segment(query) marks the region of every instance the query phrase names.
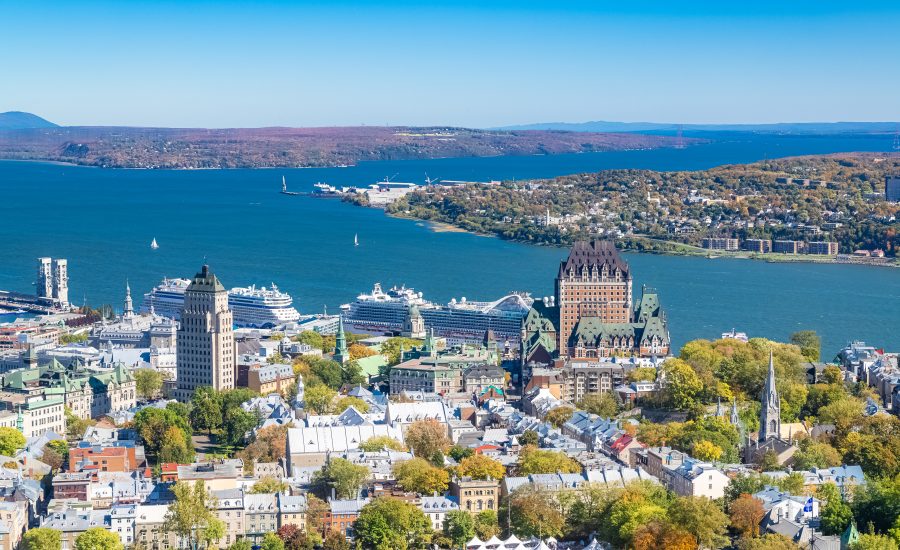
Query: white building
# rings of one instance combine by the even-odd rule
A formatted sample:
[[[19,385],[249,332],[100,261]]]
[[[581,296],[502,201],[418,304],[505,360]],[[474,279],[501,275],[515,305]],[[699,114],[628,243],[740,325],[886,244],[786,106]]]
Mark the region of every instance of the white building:
[[[458,503],[454,500],[445,496],[422,496],[419,502],[419,507],[430,520],[434,530],[439,531],[443,530],[444,520],[448,512],[459,509]]]

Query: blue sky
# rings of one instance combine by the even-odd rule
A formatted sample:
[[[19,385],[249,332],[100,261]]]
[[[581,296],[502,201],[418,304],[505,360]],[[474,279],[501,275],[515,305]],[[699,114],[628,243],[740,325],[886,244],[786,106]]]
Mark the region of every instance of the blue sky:
[[[199,2],[27,2],[0,0],[0,110],[26,110],[66,125],[207,126],[303,126],[385,124],[488,126],[534,122],[599,120],[710,123],[900,119],[900,2],[749,2],[605,1],[579,2]]]

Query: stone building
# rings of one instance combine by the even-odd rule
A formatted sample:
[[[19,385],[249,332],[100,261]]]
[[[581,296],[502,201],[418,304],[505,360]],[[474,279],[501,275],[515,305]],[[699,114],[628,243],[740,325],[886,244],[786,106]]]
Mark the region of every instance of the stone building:
[[[459,509],[475,514],[487,510],[497,511],[499,506],[500,485],[498,480],[477,480],[469,478],[454,478],[450,484],[450,493],[459,504]]]
[[[179,330],[177,334],[177,383],[175,396],[179,401],[188,402],[198,386],[209,386],[219,391],[234,388],[235,376],[235,346],[232,327],[233,317],[228,305],[228,293],[215,275],[211,273],[205,264],[186,289]]]

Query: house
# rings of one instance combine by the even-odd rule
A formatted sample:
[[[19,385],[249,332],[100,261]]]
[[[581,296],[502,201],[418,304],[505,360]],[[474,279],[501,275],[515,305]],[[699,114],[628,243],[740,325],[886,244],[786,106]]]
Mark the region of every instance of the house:
[[[346,537],[352,539],[354,535],[353,530],[353,525],[363,507],[370,501],[367,497],[363,499],[354,499],[342,500],[330,499],[328,502],[328,508],[325,513],[322,524],[324,530],[323,535],[327,535],[328,532],[335,531],[341,533]]]
[[[459,505],[454,499],[446,496],[424,496],[419,499],[418,506],[425,514],[429,519],[434,530],[439,531],[443,530],[444,520],[448,512],[455,510],[459,510]]]

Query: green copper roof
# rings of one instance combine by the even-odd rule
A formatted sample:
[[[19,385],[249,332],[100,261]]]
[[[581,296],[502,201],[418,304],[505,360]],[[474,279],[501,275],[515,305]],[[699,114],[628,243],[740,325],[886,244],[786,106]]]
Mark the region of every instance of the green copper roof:
[[[214,274],[209,271],[209,265],[203,265],[200,272],[196,274],[194,278],[188,287],[186,291],[215,292],[224,292],[225,288]]]

